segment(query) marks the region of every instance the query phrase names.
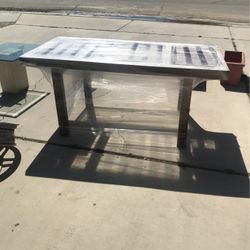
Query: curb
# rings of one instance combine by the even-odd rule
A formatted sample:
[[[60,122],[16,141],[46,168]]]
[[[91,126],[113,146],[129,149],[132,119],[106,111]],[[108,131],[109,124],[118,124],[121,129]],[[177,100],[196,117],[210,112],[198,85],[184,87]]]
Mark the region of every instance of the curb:
[[[158,22],[162,22],[190,24],[206,25],[217,26],[232,26],[230,25],[245,26],[250,24],[247,22],[240,22],[224,21],[209,19],[205,19],[193,18],[188,16],[184,17],[168,16],[146,15],[142,15],[120,14],[109,12],[100,12],[100,9],[94,10],[91,8],[89,12],[88,10],[82,11],[76,10],[56,9],[36,9],[14,8],[0,8],[0,16],[2,13],[15,14],[19,13],[19,17],[22,14],[37,14],[62,16],[91,17],[95,18],[98,17],[102,17],[114,19],[136,20],[147,21]],[[12,23],[16,23],[11,20],[11,22],[7,21],[1,22],[0,18],[0,23],[6,23],[4,22]],[[17,17],[16,21],[19,19]]]

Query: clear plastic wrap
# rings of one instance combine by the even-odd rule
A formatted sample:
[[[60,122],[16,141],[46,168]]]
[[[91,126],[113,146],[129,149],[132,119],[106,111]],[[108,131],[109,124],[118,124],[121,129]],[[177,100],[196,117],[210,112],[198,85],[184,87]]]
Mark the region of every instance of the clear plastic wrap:
[[[63,75],[64,81],[64,85],[68,117],[70,121],[82,122],[81,128],[101,129],[108,128],[133,129],[177,132],[179,112],[178,114],[178,102],[181,83],[181,78],[166,77],[160,76],[147,76],[131,74],[127,74],[87,71],[83,71],[67,70]]]
[[[218,48],[212,45],[164,43],[102,39],[67,37],[57,37],[20,57],[24,62],[51,68],[53,85],[55,93],[59,124],[62,134],[68,134],[67,127],[73,125],[74,129],[97,131],[111,129],[123,131],[139,131],[147,134],[147,131],[161,133],[178,133],[178,146],[184,146],[185,142],[192,87],[203,79],[227,79],[229,70]]]

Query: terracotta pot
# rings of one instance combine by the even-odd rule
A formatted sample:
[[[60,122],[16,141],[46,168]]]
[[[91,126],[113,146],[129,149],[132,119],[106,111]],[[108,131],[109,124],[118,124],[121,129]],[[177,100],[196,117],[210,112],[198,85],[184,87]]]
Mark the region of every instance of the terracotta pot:
[[[225,55],[224,58],[227,64],[230,71],[229,75],[229,79],[225,81],[222,81],[222,83],[231,84],[235,85],[240,83],[242,72],[245,65],[245,57],[243,52],[231,51],[225,51]]]

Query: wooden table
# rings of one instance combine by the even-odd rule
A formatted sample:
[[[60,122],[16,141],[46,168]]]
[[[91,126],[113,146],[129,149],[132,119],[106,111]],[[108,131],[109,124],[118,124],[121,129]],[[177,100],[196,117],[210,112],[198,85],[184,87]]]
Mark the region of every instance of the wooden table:
[[[184,147],[186,144],[186,138],[192,89],[194,85],[206,79],[227,79],[229,71],[227,66],[221,54],[216,46],[208,45],[191,44],[163,43],[102,39],[67,37],[57,37],[47,42],[33,50],[21,56],[19,60],[39,66],[46,66],[51,68],[59,126],[61,134],[66,135],[69,133],[68,118],[63,80],[63,73],[64,69],[74,69],[78,70],[110,72],[136,74],[149,75],[174,76],[181,79],[181,87],[179,95],[179,110],[180,114],[179,119],[177,147]],[[92,100],[91,83],[90,77],[87,72],[84,78],[84,85],[85,97],[89,100]],[[93,103],[90,101],[85,105],[90,119],[95,123],[95,115]]]

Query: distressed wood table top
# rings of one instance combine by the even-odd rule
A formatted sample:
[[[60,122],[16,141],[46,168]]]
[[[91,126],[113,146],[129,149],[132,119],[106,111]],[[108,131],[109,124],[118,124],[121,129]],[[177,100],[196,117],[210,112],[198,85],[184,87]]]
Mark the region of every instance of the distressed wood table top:
[[[57,37],[49,41],[21,56],[20,59],[28,63],[51,67],[58,67],[76,69],[92,70],[141,74],[148,74],[173,75],[193,77],[197,77],[207,79],[226,79],[228,74],[228,68],[217,46],[196,44],[164,43],[147,42],[123,40],[86,38],[70,37]]]

